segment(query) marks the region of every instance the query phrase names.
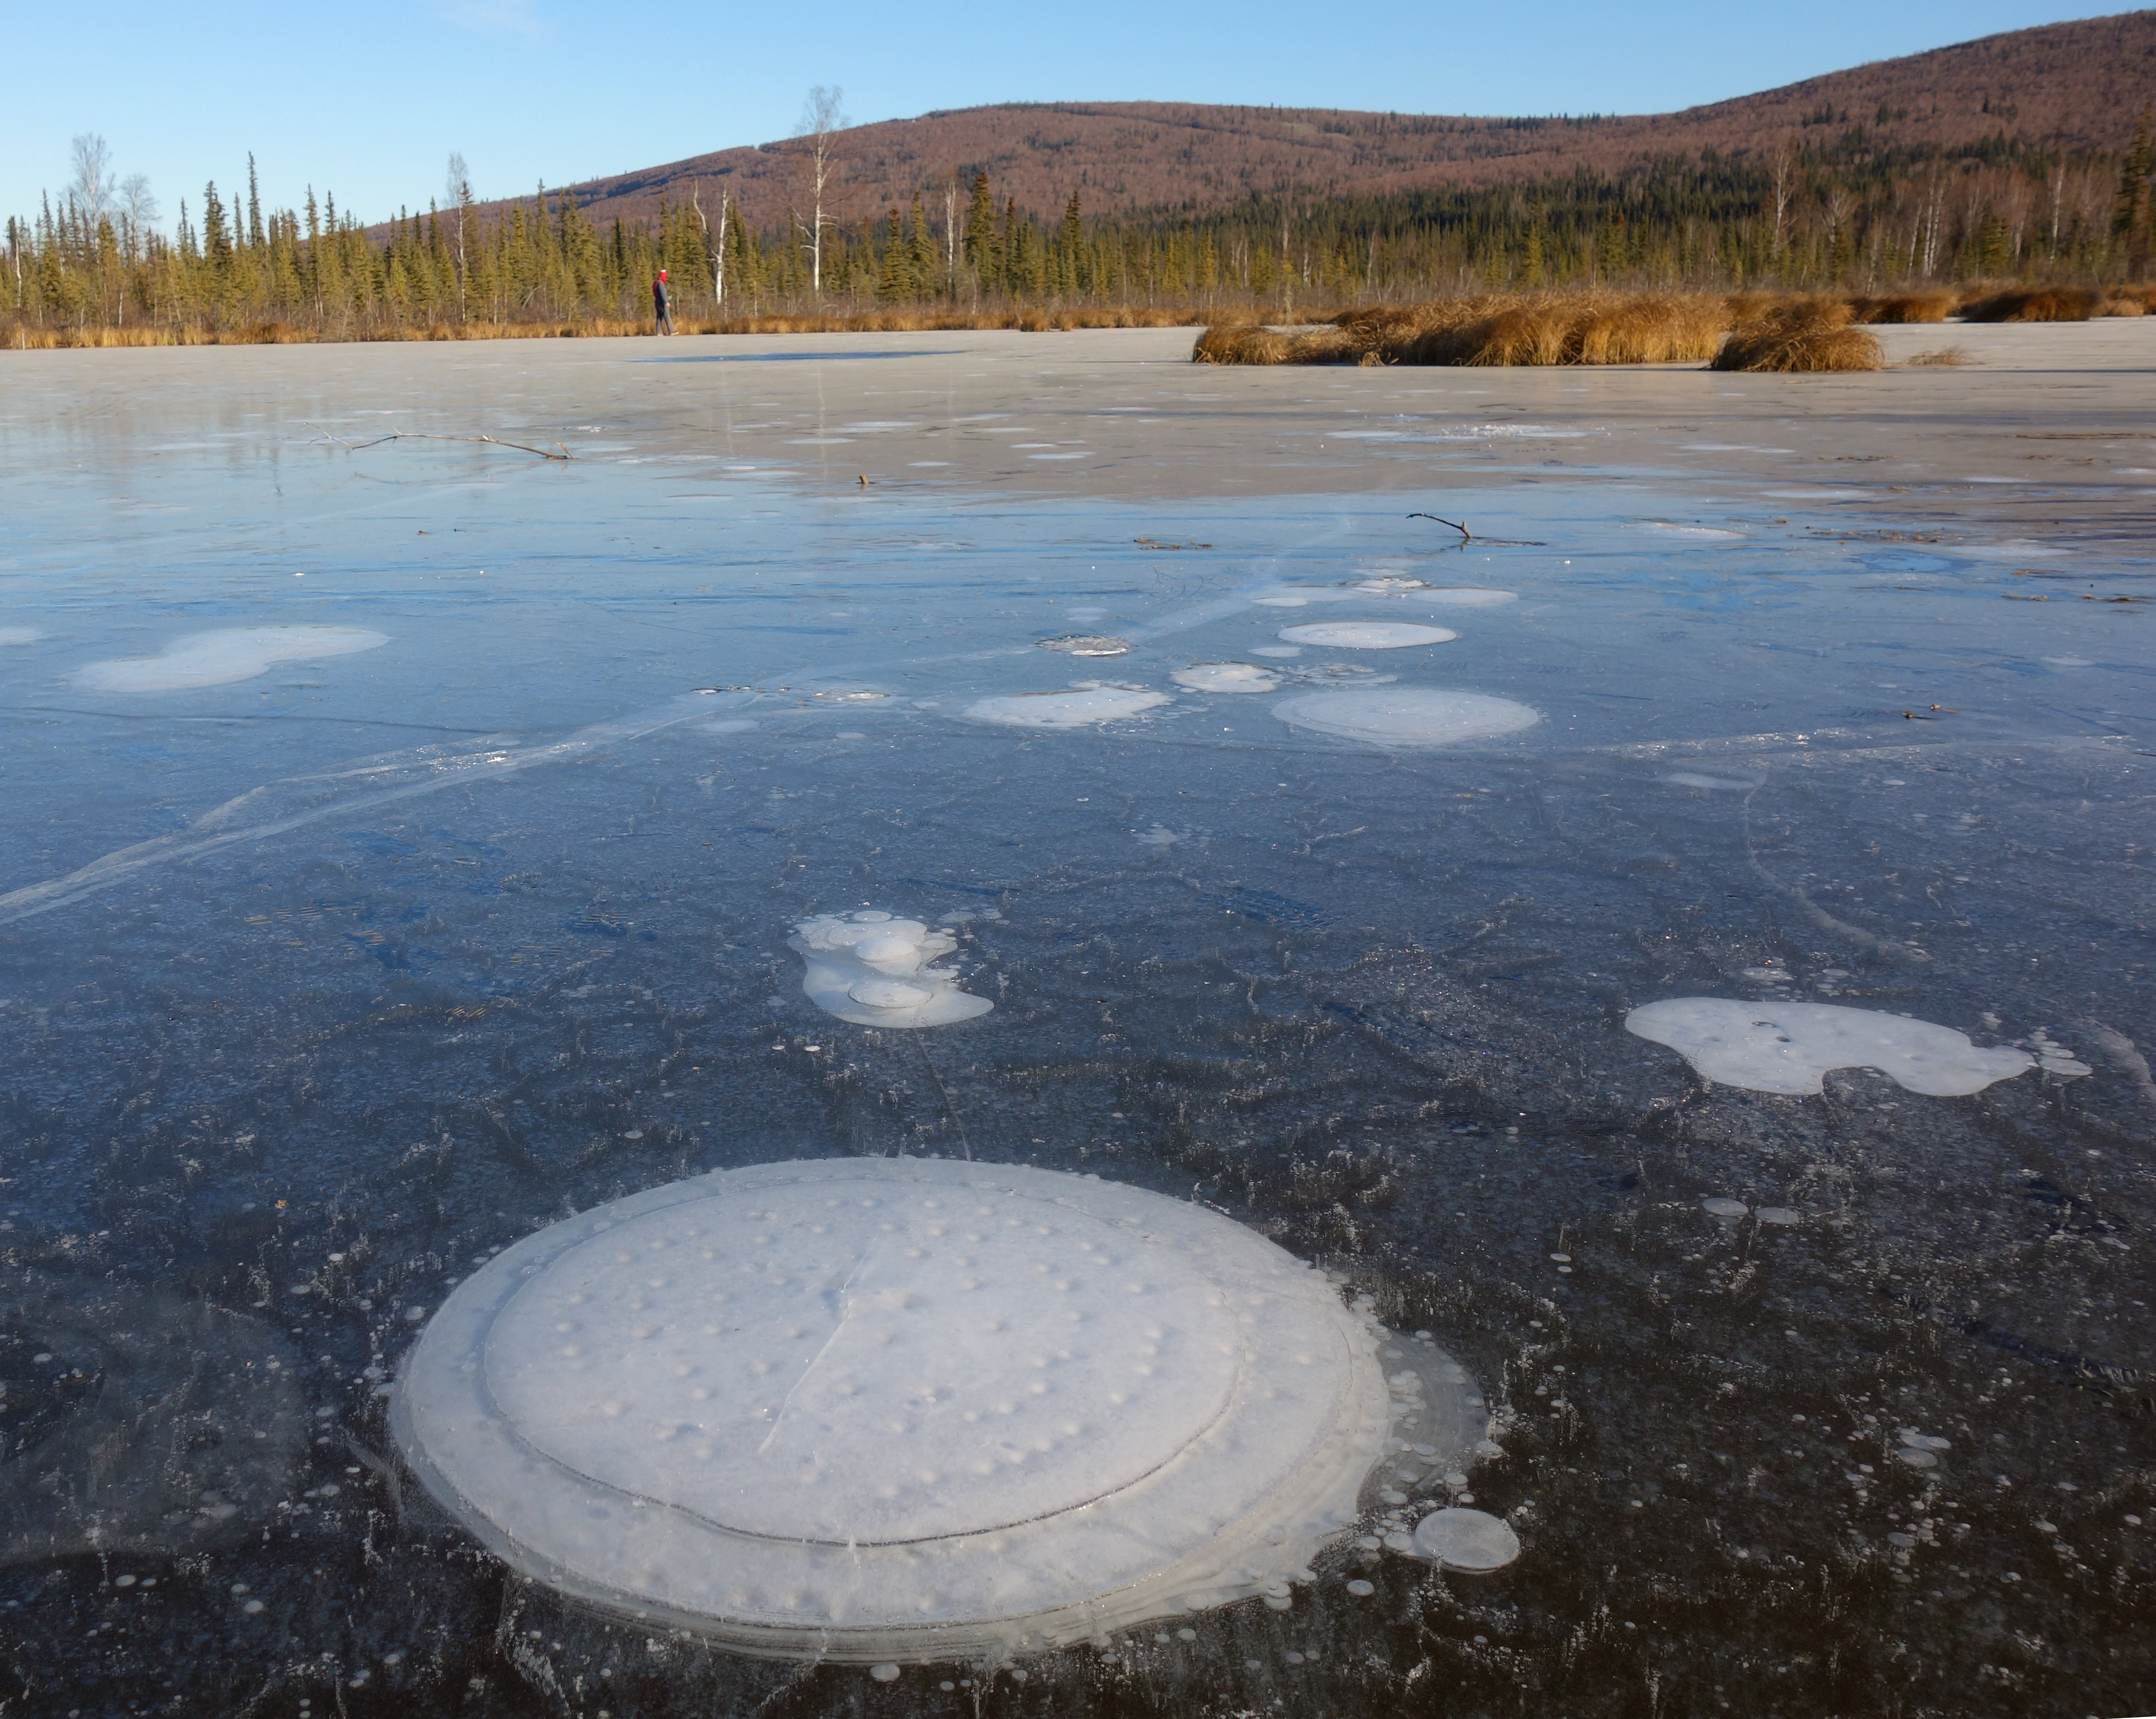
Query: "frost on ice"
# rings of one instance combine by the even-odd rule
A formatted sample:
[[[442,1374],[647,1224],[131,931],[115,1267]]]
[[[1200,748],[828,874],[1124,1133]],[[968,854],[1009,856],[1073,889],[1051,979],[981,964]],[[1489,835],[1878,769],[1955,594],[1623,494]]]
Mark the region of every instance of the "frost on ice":
[[[993,1009],[993,1001],[958,989],[956,973],[931,964],[957,947],[952,934],[881,911],[864,910],[850,913],[815,916],[797,924],[788,944],[804,957],[803,992],[821,1008],[841,1019],[864,1025],[910,1029],[937,1026],[975,1018]]]
[[[1137,688],[1093,685],[1066,691],[1002,695],[982,699],[966,707],[965,715],[975,720],[1010,726],[1045,729],[1070,729],[1128,718],[1169,702],[1168,695]]]
[[[1662,1000],[1630,1011],[1625,1024],[1630,1032],[1677,1050],[1703,1078],[1757,1091],[1794,1095],[1820,1094],[1824,1075],[1833,1068],[1866,1066],[1878,1070],[1909,1090],[1933,1096],[1968,1096],[2029,1070],[2033,1060],[2019,1049],[1975,1047],[1966,1035],[1950,1028],[1887,1013],[1831,1004],[1685,998]]]
[[[157,656],[111,659],[90,664],[69,677],[74,685],[92,691],[133,692],[179,690],[227,684],[258,677],[278,663],[343,655],[373,649],[388,643],[388,636],[372,630],[345,627],[275,626],[218,630],[185,636],[172,642]]]
[[[1027,1651],[1306,1582],[1322,1545],[1358,1519],[1358,1493],[1387,1447],[1391,1406],[1377,1324],[1322,1275],[1241,1224],[1199,1207],[1110,1182],[1023,1167],[897,1158],[769,1164],[666,1184],[552,1225],[508,1249],[456,1288],[407,1358],[392,1405],[395,1434],[427,1488],[511,1564],[570,1593],[757,1651],[874,1664]]]
[[[1312,693],[1286,699],[1272,707],[1272,714],[1293,726],[1327,736],[1389,747],[1420,748],[1510,733],[1533,726],[1541,720],[1539,711],[1515,701],[1484,695],[1393,685],[1383,687]]]

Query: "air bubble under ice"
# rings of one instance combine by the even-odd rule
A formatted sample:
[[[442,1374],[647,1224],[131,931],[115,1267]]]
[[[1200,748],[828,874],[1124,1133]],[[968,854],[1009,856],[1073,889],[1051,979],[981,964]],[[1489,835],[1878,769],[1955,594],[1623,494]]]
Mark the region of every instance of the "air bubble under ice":
[[[1218,662],[1193,665],[1174,671],[1170,677],[1180,686],[1198,692],[1241,694],[1269,692],[1276,689],[1282,680],[1279,672],[1247,663]]]
[[[1976,1047],[1964,1033],[1933,1023],[1840,1005],[1784,1002],[1754,1003],[1708,998],[1669,998],[1633,1009],[1626,1018],[1627,1030],[1676,1050],[1707,1080],[1752,1090],[1789,1095],[1819,1095],[1826,1072],[1845,1067],[1874,1067],[1909,1090],[1932,1096],[1967,1096],[2027,1070],[2034,1060],[2018,1049]]]
[[[279,663],[339,656],[374,649],[390,642],[386,634],[356,628],[313,626],[274,626],[224,629],[188,635],[171,643],[157,656],[110,659],[85,665],[68,677],[74,685],[92,691],[140,692],[187,690],[232,683],[258,677]]]
[[[877,909],[849,913],[814,916],[797,924],[788,944],[804,958],[803,991],[820,1008],[842,1019],[862,1025],[915,1029],[948,1024],[985,1014],[993,1008],[992,1000],[960,990],[956,973],[932,964],[957,948],[952,935]]]
[[[1008,1655],[1310,1580],[1310,1560],[1357,1519],[1358,1491],[1385,1450],[1391,1406],[1377,1326],[1325,1277],[1245,1227],[1201,1207],[1110,1182],[1028,1168],[899,1158],[775,1163],[668,1183],[552,1225],[507,1249],[456,1288],[407,1357],[392,1405],[395,1434],[428,1489],[512,1566],[567,1592],[756,1652],[873,1663]]]
[[[1047,729],[1073,729],[1130,718],[1171,701],[1166,695],[1135,688],[1095,686],[1065,691],[999,695],[976,700],[963,713],[971,719],[1009,726]]]
[[[1451,629],[1411,623],[1376,622],[1312,623],[1281,629],[1276,636],[1288,643],[1349,649],[1396,649],[1450,642],[1460,636]]]
[[[1286,699],[1272,707],[1272,714],[1290,725],[1312,732],[1389,747],[1421,748],[1512,733],[1540,721],[1540,712],[1515,701],[1484,695],[1395,685],[1383,687],[1312,693]]]

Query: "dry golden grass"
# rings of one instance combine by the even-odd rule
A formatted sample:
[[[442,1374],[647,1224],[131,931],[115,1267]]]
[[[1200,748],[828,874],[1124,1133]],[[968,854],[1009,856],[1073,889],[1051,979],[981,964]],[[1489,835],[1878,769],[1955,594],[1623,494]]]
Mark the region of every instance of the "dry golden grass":
[[[1337,317],[1332,326],[1292,332],[1254,324],[1208,328],[1193,350],[1194,362],[1443,366],[1598,365],[1697,362],[1711,357],[1728,321],[1719,297],[1700,295],[1486,295],[1356,310]]]
[[[2085,288],[2049,286],[1997,291],[1963,304],[1962,320],[1973,322],[2045,322],[2086,321],[2094,313],[2102,299],[2097,292]]]
[[[1857,298],[1851,301],[1851,322],[1879,325],[1933,324],[1943,322],[1958,306],[1958,295],[1948,290],[1902,292]]]
[[[1876,371],[1885,367],[1884,355],[1876,338],[1849,326],[1849,305],[1842,300],[1817,300],[1785,305],[1740,325],[1727,336],[1710,366],[1716,370],[1785,373]]]
[[[1917,353],[1903,362],[1906,367],[1952,367],[1964,366],[1969,362],[1966,353],[1960,348],[1952,346]]]
[[[2149,306],[2138,297],[2121,295],[2107,299],[2101,304],[2094,314],[2104,317],[2125,316],[2140,316],[2150,314]]]

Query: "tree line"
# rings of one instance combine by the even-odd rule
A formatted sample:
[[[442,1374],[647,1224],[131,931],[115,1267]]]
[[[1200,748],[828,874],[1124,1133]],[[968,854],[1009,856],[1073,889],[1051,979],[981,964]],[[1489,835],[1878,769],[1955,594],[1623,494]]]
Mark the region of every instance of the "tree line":
[[[754,227],[721,184],[698,183],[649,220],[594,223],[569,192],[546,192],[482,212],[461,159],[452,158],[445,194],[372,230],[329,195],[285,210],[264,207],[251,157],[243,194],[207,184],[166,232],[146,180],[116,180],[100,139],[76,139],[73,180],[33,216],[8,218],[0,252],[0,328],[247,331],[273,324],[326,338],[642,317],[655,271],[669,270],[677,317],[844,316],[901,306],[991,313],[1016,307],[1164,306],[1199,313],[1247,307],[1284,320],[1303,310],[1472,290],[1604,287],[1853,287],[2002,279],[2110,280],[2142,276],[2156,244],[2147,122],[2123,153],[2071,152],[2001,136],[1956,150],[1883,147],[1859,125],[1820,140],[1811,126],[1758,151],[1676,157],[1532,182],[1327,198],[1273,195],[1205,215],[1093,216],[1074,192],[1058,217],[1045,218],[998,193],[985,170],[959,170],[935,192],[873,211],[835,213],[821,181],[809,213]]]

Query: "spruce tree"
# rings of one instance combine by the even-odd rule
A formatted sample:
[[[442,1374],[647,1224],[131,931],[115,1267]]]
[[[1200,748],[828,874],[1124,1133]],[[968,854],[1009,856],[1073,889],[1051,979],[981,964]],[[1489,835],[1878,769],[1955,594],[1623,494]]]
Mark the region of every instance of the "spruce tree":
[[[911,291],[917,297],[933,296],[939,271],[937,253],[920,193],[916,192],[912,201],[910,219],[909,269]]]
[[[998,254],[995,230],[995,208],[986,171],[978,171],[973,178],[963,240],[963,259],[985,282],[994,271],[993,265]]]

